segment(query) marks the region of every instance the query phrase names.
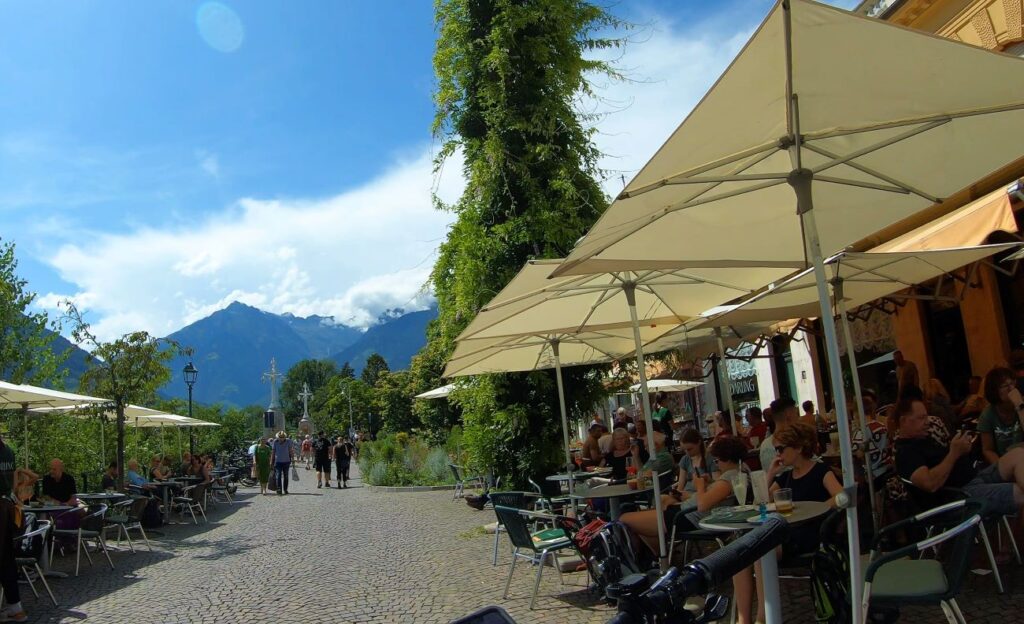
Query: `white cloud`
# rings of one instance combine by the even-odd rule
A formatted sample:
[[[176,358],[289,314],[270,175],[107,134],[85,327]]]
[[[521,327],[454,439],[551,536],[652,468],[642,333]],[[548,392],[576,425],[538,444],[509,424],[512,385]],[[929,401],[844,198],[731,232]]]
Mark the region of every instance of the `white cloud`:
[[[424,149],[417,158],[396,162],[388,171],[360,187],[326,199],[243,199],[200,224],[158,230],[143,228],[124,234],[102,234],[86,242],[63,245],[50,260],[64,280],[80,288],[74,297],[96,320],[93,330],[103,339],[141,328],[162,336],[237,300],[275,313],[334,315],[342,323],[366,326],[387,308],[421,309],[430,303],[423,291],[432,257],[453,215],[433,209],[430,190],[435,187],[430,154]],[[449,201],[459,196],[462,182],[449,174],[439,181],[438,192]],[[50,308],[67,294],[50,293],[40,298],[40,306]],[[448,171],[460,172],[459,162]]]
[[[431,300],[424,288],[439,243],[454,215],[433,210],[430,191],[436,186],[446,202],[455,200],[463,188],[460,159],[447,163],[442,179],[435,182],[427,149],[410,158],[396,161],[383,174],[359,187],[328,198],[241,199],[195,226],[159,230],[140,228],[126,234],[108,234],[61,247],[50,260],[64,280],[77,286],[76,299],[89,309],[97,335],[107,338],[140,328],[164,336],[237,300],[271,312],[328,315],[348,325],[367,326],[388,308],[423,309]],[[628,180],[657,149],[728,64],[757,24],[723,20],[681,27],[666,19],[655,20],[645,39],[628,45],[617,62],[633,80],[603,85],[601,102],[583,102],[585,110],[606,113],[598,123],[597,146],[607,154],[600,166],[617,173],[604,182],[611,196],[622,187],[619,171]],[[196,151],[198,166],[214,178],[222,173],[216,154]],[[46,308],[64,295],[50,293],[39,300]]]

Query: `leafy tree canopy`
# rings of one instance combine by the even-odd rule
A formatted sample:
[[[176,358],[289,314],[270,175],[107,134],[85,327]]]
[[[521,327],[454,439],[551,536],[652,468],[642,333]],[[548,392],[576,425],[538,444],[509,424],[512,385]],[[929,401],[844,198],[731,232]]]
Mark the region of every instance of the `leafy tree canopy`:
[[[607,202],[598,183],[598,156],[586,118],[575,106],[580,95],[592,93],[588,79],[598,75],[617,76],[612,67],[585,55],[622,43],[598,34],[622,25],[598,6],[578,0],[437,0],[436,13],[439,33],[433,65],[437,76],[435,132],[444,142],[435,164],[439,169],[448,157],[461,150],[465,158],[466,190],[454,205],[435,204],[456,214],[456,220],[441,248],[431,276],[440,314],[428,329],[428,344],[413,363],[414,390],[421,391],[441,384],[440,374],[458,335],[480,307],[498,292],[530,258],[562,257],[606,208]],[[559,434],[554,376],[549,372],[481,376],[473,386],[451,396],[462,409],[467,447],[478,467],[506,473],[518,481],[557,462]],[[604,393],[600,375],[585,367],[566,370],[567,401],[577,414],[586,412]],[[428,424],[445,423],[449,418],[436,406],[417,407],[417,412]]]
[[[327,399],[321,391],[332,377],[338,374],[338,367],[332,360],[323,360],[307,359],[300,361],[291,367],[286,374],[280,389],[280,400],[286,415],[293,421],[297,422],[302,413],[302,401],[299,396],[303,389],[303,384],[307,384],[310,392],[314,395],[309,402],[309,408],[311,413],[319,409]]]
[[[390,370],[384,357],[377,353],[373,353],[368,357],[362,372],[361,377],[362,381],[369,386],[374,386],[382,373]]]
[[[51,347],[58,327],[51,324],[45,312],[28,312],[36,297],[35,293],[27,290],[27,282],[16,274],[17,265],[14,243],[0,241],[0,379],[14,383],[30,383],[60,386],[65,374],[59,370],[67,354],[56,355]]]

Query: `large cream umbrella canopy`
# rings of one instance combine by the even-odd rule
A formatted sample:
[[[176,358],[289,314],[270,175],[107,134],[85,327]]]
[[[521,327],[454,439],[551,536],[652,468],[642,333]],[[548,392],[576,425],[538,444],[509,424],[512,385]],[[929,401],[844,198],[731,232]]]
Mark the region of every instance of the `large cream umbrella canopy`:
[[[492,373],[554,369],[558,394],[566,469],[572,469],[570,447],[568,418],[561,367],[604,363],[630,357],[635,349],[635,338],[632,326],[617,326],[588,328],[578,332],[540,331],[522,335],[458,340],[455,350],[445,368],[444,376],[448,377]],[[642,342],[652,340],[674,327],[674,323],[660,325],[648,323],[639,329]],[[570,478],[569,482],[570,494],[574,485]]]
[[[21,410],[23,414],[25,433],[25,453],[24,464],[27,469],[29,461],[28,441],[28,411],[34,407],[50,407],[71,406],[83,404],[93,404],[110,402],[106,399],[60,391],[34,386],[0,381],[0,410]]]
[[[821,250],[831,253],[935,204],[1022,157],[1019,137],[1024,129],[1024,60],[901,28],[806,0],[780,0],[722,77],[575,248],[555,275],[590,274],[599,271],[671,267],[796,265],[813,267],[821,310],[830,308]],[[854,489],[851,448],[834,321],[829,313],[822,316],[840,432],[845,488]],[[847,509],[853,618],[861,620],[860,594],[862,582],[856,509]],[[768,621],[781,620],[778,602],[768,605]],[[774,560],[767,562],[766,577],[774,577]]]
[[[561,260],[531,260],[497,296],[484,307],[459,337],[460,341],[543,334],[571,334],[600,329],[629,329],[633,338],[633,352],[636,358],[645,420],[648,426],[648,446],[654,453],[655,445],[642,347],[644,340],[642,327],[653,327],[666,331],[676,325],[699,316],[705,310],[753,292],[765,284],[793,272],[789,267],[652,269],[549,278]],[[654,496],[660,535],[660,559],[663,565],[667,558],[660,496]],[[660,483],[654,475],[656,490]]]

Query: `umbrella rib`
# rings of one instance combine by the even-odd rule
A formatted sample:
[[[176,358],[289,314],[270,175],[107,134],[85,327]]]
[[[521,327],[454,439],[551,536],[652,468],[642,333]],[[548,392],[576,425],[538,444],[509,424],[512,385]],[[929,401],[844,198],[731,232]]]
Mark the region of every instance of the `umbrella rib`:
[[[975,116],[1007,112],[1024,109],[1024,102],[1015,103],[967,110],[955,112],[947,112],[915,118],[892,121],[858,127],[806,133],[804,136],[806,141],[846,136],[863,133],[928,123],[936,121],[948,121]]]
[[[902,194],[910,194],[910,190],[897,186],[886,185],[830,176],[815,176],[814,180],[830,183],[865,188]]]
[[[746,169],[770,156],[780,148],[777,140],[692,168],[672,175],[655,182],[627,191],[622,191],[616,199],[628,199],[655,190],[676,179],[689,177],[719,168],[742,160],[746,158],[768,152],[763,158],[756,160],[742,170]]]
[[[788,172],[784,173],[750,174],[744,174],[721,176],[708,176],[674,179],[669,179],[664,182],[664,185],[670,185],[703,184],[711,183],[718,184],[726,182],[734,182],[764,180],[785,180],[788,176]]]
[[[617,290],[610,289],[606,289],[597,300],[593,303],[588,311],[584,316],[581,322],[577,327],[577,331],[583,330],[582,329],[596,312],[596,309],[615,296]]]
[[[911,129],[882,141],[863,147],[848,154],[834,159],[830,162],[811,169],[816,174],[856,159],[902,141],[949,123],[952,120],[948,118],[943,118],[931,122]]]
[[[748,288],[732,285],[727,283],[701,277],[678,271],[674,273],[679,276],[695,280],[699,283],[706,284],[739,291],[748,294],[755,292]]]
[[[911,185],[856,162],[848,162],[847,165],[855,169],[889,183],[907,190],[909,192],[917,195],[934,203],[939,203],[942,199],[925,192]],[[832,159],[839,158],[838,154],[825,149],[817,145],[805,143],[804,147],[809,150]]]

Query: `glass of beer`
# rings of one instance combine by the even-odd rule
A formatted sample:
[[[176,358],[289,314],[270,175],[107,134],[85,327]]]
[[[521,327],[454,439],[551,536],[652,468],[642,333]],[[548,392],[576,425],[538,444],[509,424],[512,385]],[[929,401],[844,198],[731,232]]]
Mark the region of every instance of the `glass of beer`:
[[[788,488],[784,488],[776,491],[773,497],[776,507],[776,511],[786,516],[792,514],[794,508],[792,498],[792,490]]]

